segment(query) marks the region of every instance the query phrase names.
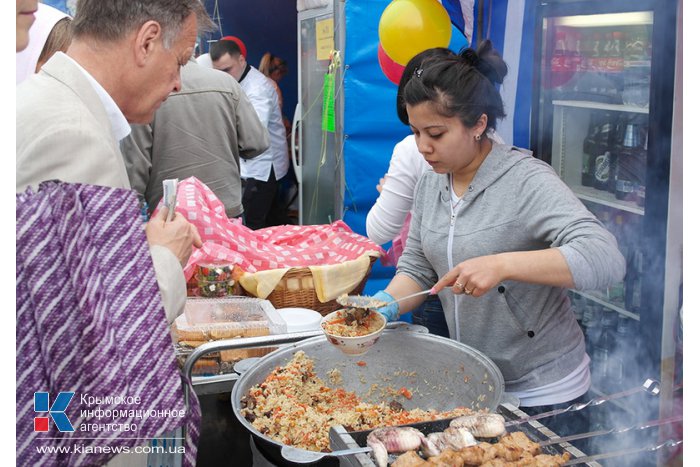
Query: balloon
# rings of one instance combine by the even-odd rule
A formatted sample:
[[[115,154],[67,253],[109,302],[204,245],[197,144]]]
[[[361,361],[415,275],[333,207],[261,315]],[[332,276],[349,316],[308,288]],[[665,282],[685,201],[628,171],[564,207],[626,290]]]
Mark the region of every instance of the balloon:
[[[436,0],[393,0],[385,9],[379,21],[379,35],[381,46],[392,61],[405,66],[409,60],[417,54],[427,49],[435,47],[447,47],[450,41],[452,29],[448,13],[442,5]]]
[[[378,59],[380,67],[385,76],[393,83],[397,85],[399,84],[402,75],[405,67],[393,61],[386,53],[380,44],[378,47]]]

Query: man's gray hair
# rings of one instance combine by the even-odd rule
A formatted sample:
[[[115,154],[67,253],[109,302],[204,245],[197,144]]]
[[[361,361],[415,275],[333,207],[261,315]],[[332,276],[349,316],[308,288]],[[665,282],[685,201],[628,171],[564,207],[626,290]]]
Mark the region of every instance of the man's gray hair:
[[[216,28],[200,0],[78,0],[76,12],[73,22],[74,38],[88,37],[103,42],[108,42],[120,40],[149,20],[157,21],[163,29],[163,43],[166,48],[170,48],[174,40],[178,35],[184,22],[191,14],[195,14],[197,22],[199,34],[212,31]]]

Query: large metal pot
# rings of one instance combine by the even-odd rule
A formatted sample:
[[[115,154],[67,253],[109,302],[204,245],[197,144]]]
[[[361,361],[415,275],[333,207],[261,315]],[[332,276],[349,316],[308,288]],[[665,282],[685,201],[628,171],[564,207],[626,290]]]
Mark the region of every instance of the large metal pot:
[[[413,391],[413,399],[400,401],[406,409],[420,408],[425,409],[448,410],[461,406],[495,411],[501,401],[504,390],[503,376],[495,364],[482,353],[468,346],[452,340],[434,335],[394,330],[386,330],[380,339],[365,355],[355,358],[347,356],[329,344],[324,336],[307,339],[280,349],[264,357],[242,375],[234,387],[231,396],[232,407],[236,417],[254,436],[257,446],[278,465],[285,464],[279,453],[283,445],[261,433],[241,415],[241,400],[252,386],[260,383],[278,366],[288,363],[295,352],[302,350],[315,361],[315,371],[329,386],[333,387],[327,376],[329,370],[338,369],[342,376],[341,386],[346,390],[355,392],[367,402],[391,402],[380,399],[382,391],[372,391],[373,396],[367,394],[372,384],[378,384],[380,388],[391,387],[397,389],[403,386]],[[366,362],[365,366],[356,365],[359,360]]]

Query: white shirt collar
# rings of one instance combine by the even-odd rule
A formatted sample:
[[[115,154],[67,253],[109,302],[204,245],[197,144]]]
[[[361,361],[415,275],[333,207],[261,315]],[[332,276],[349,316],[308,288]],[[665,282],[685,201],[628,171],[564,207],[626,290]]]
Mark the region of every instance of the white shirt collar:
[[[128,122],[118,106],[104,88],[77,62],[67,55],[66,55],[84,74],[99,97],[104,107],[111,125],[113,134],[118,142],[130,134],[131,128]]]

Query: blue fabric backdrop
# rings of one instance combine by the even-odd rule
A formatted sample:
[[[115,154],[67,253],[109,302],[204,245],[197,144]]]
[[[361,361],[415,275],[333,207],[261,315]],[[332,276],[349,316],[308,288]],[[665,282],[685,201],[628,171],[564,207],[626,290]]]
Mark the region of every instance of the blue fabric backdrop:
[[[346,137],[344,151],[346,191],[344,221],[356,232],[366,235],[365,220],[368,212],[378,197],[375,186],[388,168],[394,145],[410,133],[409,129],[401,123],[396,115],[395,104],[397,87],[384,76],[378,64],[377,53],[379,43],[378,28],[379,18],[390,1],[384,0],[347,0],[346,5],[346,64],[348,68],[344,77],[345,105],[344,119]],[[382,267],[377,260],[364,292],[370,294],[384,288],[396,271],[393,267]],[[501,47],[503,43],[506,1],[501,8],[494,8],[491,26],[491,38]],[[463,34],[453,26],[452,39],[449,47],[455,51],[468,44]]]

